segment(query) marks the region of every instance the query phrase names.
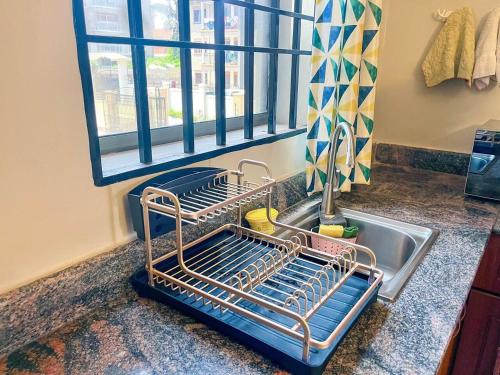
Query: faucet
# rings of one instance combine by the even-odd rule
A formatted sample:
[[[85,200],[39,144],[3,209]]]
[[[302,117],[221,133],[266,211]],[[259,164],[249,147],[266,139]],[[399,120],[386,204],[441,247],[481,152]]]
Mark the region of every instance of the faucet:
[[[324,187],[321,207],[320,210],[320,221],[323,223],[330,221],[336,216],[334,200],[340,198],[340,171],[336,167],[337,147],[337,143],[341,133],[345,133],[345,138],[347,142],[347,151],[346,166],[352,169],[355,165],[354,142],[354,135],[351,126],[344,121],[336,126],[331,137],[330,144],[330,151],[328,163],[327,179]]]

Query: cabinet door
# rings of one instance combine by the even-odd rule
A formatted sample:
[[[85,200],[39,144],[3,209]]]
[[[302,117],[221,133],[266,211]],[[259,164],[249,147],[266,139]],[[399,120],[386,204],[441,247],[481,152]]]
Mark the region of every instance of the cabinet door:
[[[454,375],[470,375],[474,374],[483,375],[491,375],[493,374],[497,358],[497,352],[500,347],[500,297],[472,289],[467,304],[467,310],[454,367],[453,372]]]
[[[492,233],[489,240],[476,275],[473,286],[487,291],[496,294],[500,295],[500,235]]]

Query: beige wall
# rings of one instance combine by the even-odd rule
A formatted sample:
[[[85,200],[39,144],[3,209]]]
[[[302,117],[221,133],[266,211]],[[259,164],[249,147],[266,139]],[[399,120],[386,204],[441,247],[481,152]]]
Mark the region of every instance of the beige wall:
[[[380,68],[376,104],[376,121],[374,137],[377,142],[381,142],[470,153],[474,130],[492,118],[500,121],[500,88],[495,87],[483,92],[468,88],[463,81],[453,80],[432,88],[425,87],[420,65],[434,37],[441,26],[432,16],[434,11],[439,8],[455,9],[464,5],[470,5],[473,9],[478,23],[482,20],[488,11],[500,5],[498,0],[476,0],[463,3],[455,0],[384,0],[384,21],[385,28],[381,47],[379,64]],[[500,130],[499,124],[490,123],[490,127]]]
[[[71,0],[0,0],[0,34],[7,36],[2,45],[0,97],[0,180],[1,214],[0,221],[0,292],[8,290],[128,241],[134,237],[125,207],[125,194],[141,180],[138,179],[100,188],[95,187],[92,182],[82,95],[72,21]],[[245,157],[260,159],[269,163],[276,177],[282,178],[304,169],[304,135],[275,143],[225,155],[200,164],[234,168],[239,159]]]

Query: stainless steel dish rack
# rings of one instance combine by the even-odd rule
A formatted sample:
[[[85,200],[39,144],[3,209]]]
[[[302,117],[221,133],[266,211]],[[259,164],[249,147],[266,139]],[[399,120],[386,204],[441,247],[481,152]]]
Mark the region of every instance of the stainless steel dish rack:
[[[236,171],[226,171],[216,174],[209,184],[181,193],[176,193],[151,187],[145,189],[142,196],[145,239],[147,258],[146,272],[134,276],[133,283],[139,293],[172,304],[241,340],[279,362],[291,371],[301,373],[321,371],[337,346],[364,309],[375,300],[384,273],[377,269],[374,253],[366,247],[327,237],[275,221],[270,217],[271,195],[276,183],[265,163],[249,160],[241,160]],[[269,219],[274,225],[286,228],[293,234],[289,238],[283,239],[242,227],[242,205],[264,197]],[[154,259],[149,224],[150,211],[176,219],[176,250]],[[213,219],[231,210],[237,210],[237,223],[224,225],[204,236],[187,244],[183,244],[182,223],[195,224]],[[325,254],[309,247],[311,235],[345,244],[345,249],[338,255]],[[266,173],[260,184],[245,181],[243,167],[249,164],[261,167]],[[356,262],[359,251],[368,254],[371,261],[369,265]]]

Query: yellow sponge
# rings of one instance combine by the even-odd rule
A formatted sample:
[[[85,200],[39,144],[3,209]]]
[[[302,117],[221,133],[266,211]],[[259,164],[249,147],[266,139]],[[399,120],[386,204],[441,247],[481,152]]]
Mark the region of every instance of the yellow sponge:
[[[343,238],[344,228],[342,225],[325,225],[321,224],[319,228],[319,234],[320,234],[331,237],[338,238]]]

